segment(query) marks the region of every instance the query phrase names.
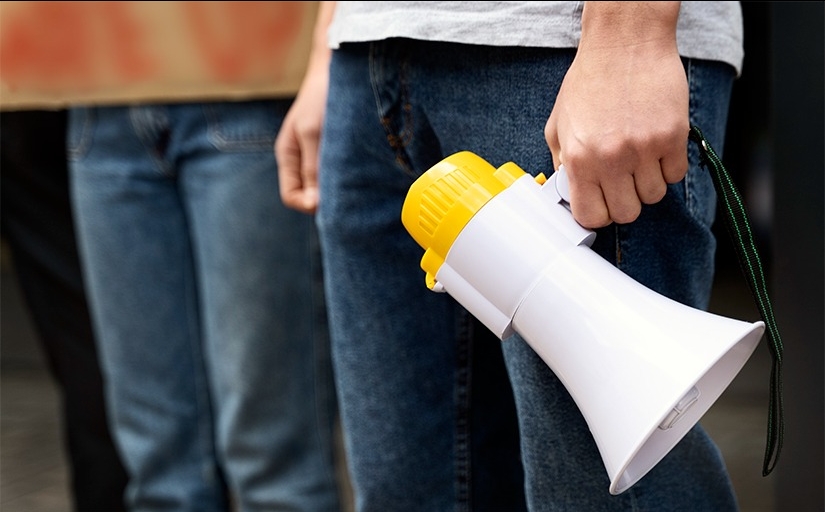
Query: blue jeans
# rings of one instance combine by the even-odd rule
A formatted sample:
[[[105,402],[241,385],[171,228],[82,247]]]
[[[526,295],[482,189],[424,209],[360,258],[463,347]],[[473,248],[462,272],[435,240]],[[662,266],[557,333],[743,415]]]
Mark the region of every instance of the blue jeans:
[[[658,466],[631,489],[616,497],[609,494],[607,473],[583,417],[557,377],[517,335],[501,342],[489,336],[449,295],[430,292],[419,264],[423,252],[402,226],[400,212],[409,187],[418,176],[446,156],[462,150],[473,151],[497,166],[511,160],[532,174],[552,172],[551,156],[542,132],[558,88],[575,52],[569,49],[501,48],[391,40],[383,42],[345,45],[333,54],[329,95],[321,154],[319,225],[323,253],[334,362],[346,443],[358,511],[469,511],[568,510],[577,512],[626,510],[716,512],[736,509],[735,497],[719,451],[700,426],[696,426]],[[715,243],[710,229],[716,208],[711,176],[697,165],[697,148],[690,148],[691,168],[685,181],[672,185],[664,201],[645,209],[637,223],[600,229],[594,246],[598,253],[644,284],[694,307],[707,306],[712,281]],[[715,148],[721,148],[734,72],[725,64],[685,61],[691,89],[691,121],[701,127]],[[509,427],[517,420],[518,433]]]
[[[335,476],[333,427],[337,411],[330,362],[318,242],[313,219],[281,206],[272,144],[290,101],[273,101],[76,108],[70,111],[68,142],[74,206],[86,282],[102,360],[111,424],[129,474],[127,501],[132,511],[226,511],[233,501],[240,511],[284,510],[330,512],[340,510]]]

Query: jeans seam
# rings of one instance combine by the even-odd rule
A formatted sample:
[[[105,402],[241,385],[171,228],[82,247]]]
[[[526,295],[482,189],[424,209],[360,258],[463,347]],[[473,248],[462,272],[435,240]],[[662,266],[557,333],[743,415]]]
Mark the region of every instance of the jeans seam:
[[[251,134],[247,136],[241,136],[231,137],[226,135],[226,131],[224,125],[218,112],[218,108],[229,108],[233,109],[233,116],[235,109],[248,108],[244,105],[238,104],[210,104],[202,106],[204,115],[207,121],[207,138],[218,150],[226,152],[261,151],[270,149],[274,143],[274,135],[266,134]]]
[[[398,70],[397,82],[399,87],[398,96],[398,101],[401,114],[401,124],[397,128],[393,124],[395,116],[382,114],[382,112],[391,111],[383,108],[381,97],[378,88],[378,83],[388,83],[390,81],[378,76],[380,71],[386,68],[378,63],[382,55],[379,55],[379,44],[370,43],[369,66],[373,92],[380,123],[386,134],[386,139],[389,147],[394,153],[396,162],[407,175],[418,177],[413,171],[413,166],[406,150],[413,137],[413,129],[412,106],[410,101],[409,82],[407,78],[408,70],[408,61],[401,55],[397,55],[397,65],[392,68]],[[389,46],[380,46],[384,49]]]
[[[689,144],[688,151],[688,170],[685,176],[684,182],[685,206],[687,210],[693,216],[694,210],[693,201],[690,192],[690,186],[693,176],[691,169],[693,167],[692,162],[696,162],[698,158],[698,152],[693,144]],[[695,93],[695,83],[693,69],[693,59],[685,59],[684,65],[686,72],[689,94],[689,119],[692,125],[693,123],[691,115],[697,100]]]
[[[80,136],[76,138],[72,137],[68,137],[67,150],[67,157],[69,161],[77,161],[83,158],[88,152],[92,142],[92,129],[95,119],[95,110],[91,107],[84,107],[82,108],[77,108],[75,114],[69,118],[69,122],[82,123],[82,129],[80,130]]]
[[[128,108],[127,115],[132,125],[134,132],[147,153],[156,165],[160,175],[173,178],[177,173],[168,162],[169,139],[172,131],[169,116],[166,107],[154,106],[134,106]]]
[[[472,347],[470,331],[470,320],[467,312],[462,311],[459,318],[457,352],[458,370],[456,377],[456,405],[455,444],[456,512],[469,512],[471,503],[471,485],[472,463],[470,455],[471,431],[470,404],[471,399],[469,391],[472,381]]]

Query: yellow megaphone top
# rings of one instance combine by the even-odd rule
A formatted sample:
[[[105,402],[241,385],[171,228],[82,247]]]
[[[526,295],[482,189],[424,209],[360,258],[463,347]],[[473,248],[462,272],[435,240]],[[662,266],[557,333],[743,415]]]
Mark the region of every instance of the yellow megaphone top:
[[[402,223],[413,238],[426,251],[421,261],[421,267],[426,273],[426,284],[431,290],[436,285],[435,276],[445,259],[450,248],[458,235],[474,215],[490,200],[526,173],[514,163],[508,162],[497,169],[481,157],[469,151],[463,151],[449,156],[428,170],[413,183],[409,190],[402,209]],[[541,174],[537,179],[540,183],[545,179]]]

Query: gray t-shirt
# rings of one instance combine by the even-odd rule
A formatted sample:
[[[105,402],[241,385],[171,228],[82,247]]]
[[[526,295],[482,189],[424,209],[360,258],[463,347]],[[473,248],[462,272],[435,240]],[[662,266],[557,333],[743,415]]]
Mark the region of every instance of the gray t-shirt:
[[[339,1],[328,34],[331,48],[337,48],[341,43],[372,41],[395,37],[495,46],[510,46],[576,48],[581,34],[581,16],[584,2],[560,1],[458,2],[419,1]],[[739,1],[687,1],[681,3],[677,32],[677,41],[680,54],[685,57],[721,61],[732,65],[740,74],[743,57],[743,29],[741,7]]]

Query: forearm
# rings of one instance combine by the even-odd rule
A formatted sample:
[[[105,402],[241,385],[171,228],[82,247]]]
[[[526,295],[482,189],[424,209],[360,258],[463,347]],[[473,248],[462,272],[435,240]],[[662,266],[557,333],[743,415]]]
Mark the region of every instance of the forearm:
[[[309,68],[319,67],[326,68],[329,62],[331,52],[328,43],[327,31],[331,22],[334,13],[336,2],[332,1],[322,1],[320,3],[313,34],[313,43],[309,63]]]

